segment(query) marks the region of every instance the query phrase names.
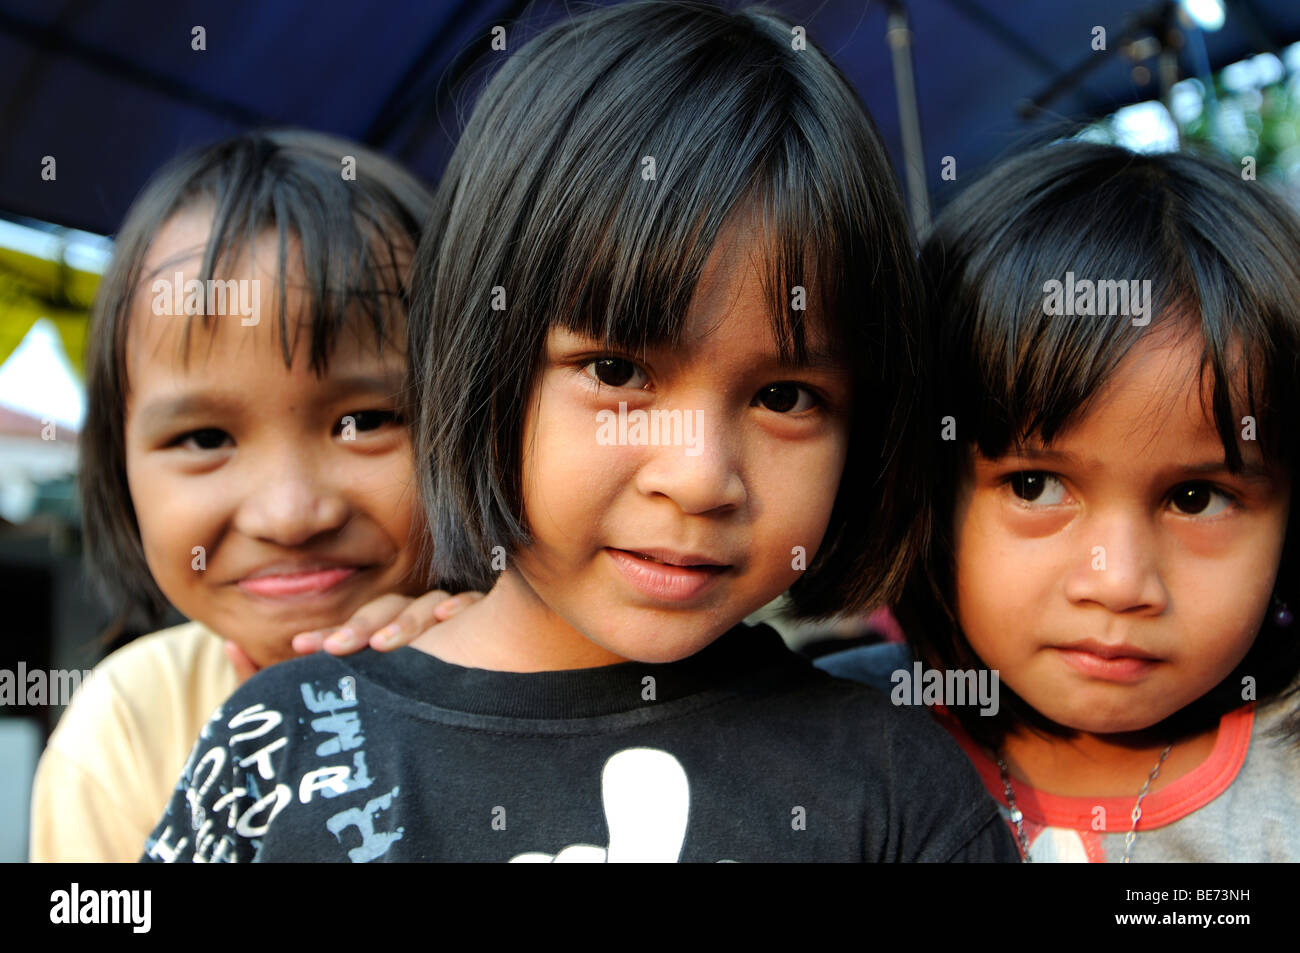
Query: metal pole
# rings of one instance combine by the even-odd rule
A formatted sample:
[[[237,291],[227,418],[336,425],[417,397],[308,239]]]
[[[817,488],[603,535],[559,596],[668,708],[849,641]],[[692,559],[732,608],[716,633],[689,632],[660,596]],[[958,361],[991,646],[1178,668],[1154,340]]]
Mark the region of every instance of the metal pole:
[[[903,150],[903,164],[913,225],[918,237],[928,230],[930,222],[930,207],[918,107],[914,79],[912,52],[912,39],[905,7],[899,0],[892,0],[889,4],[887,39],[891,53]]]

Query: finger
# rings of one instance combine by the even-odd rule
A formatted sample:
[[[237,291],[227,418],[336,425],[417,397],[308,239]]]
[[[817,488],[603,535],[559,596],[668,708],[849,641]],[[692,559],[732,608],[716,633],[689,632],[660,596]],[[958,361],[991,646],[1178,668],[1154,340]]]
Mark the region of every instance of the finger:
[[[301,633],[292,638],[291,645],[295,652],[306,654],[317,652],[323,647],[324,640],[326,633],[334,630],[326,630]]]
[[[468,606],[484,598],[484,593],[470,590],[447,599],[434,608],[435,616],[438,621],[445,621],[453,616]]]
[[[354,652],[366,646],[372,635],[379,629],[393,621],[413,601],[409,596],[393,593],[375,598],[360,608],[335,631],[326,635],[323,644],[325,651],[337,655]]]
[[[225,639],[224,644],[225,653],[235,669],[238,684],[241,684],[258,671],[258,667],[237,643]]]
[[[633,748],[620,751],[609,759],[602,773],[602,793],[609,837],[608,862],[677,862],[684,841],[689,812],[689,786],[684,770],[675,757],[661,750],[646,748]]]
[[[442,621],[436,614],[436,609],[450,598],[450,594],[442,590],[435,590],[421,596],[413,601],[390,623],[375,633],[370,640],[371,647],[380,651],[388,651],[408,644],[430,627]]]

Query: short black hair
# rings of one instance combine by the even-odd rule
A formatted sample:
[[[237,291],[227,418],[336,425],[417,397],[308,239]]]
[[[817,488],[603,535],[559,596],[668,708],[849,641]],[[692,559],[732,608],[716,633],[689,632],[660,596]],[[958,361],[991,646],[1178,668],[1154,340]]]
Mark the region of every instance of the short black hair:
[[[910,441],[908,419],[916,408],[920,313],[915,251],[899,191],[878,133],[849,83],[825,55],[777,14],[755,7],[733,13],[702,2],[633,2],[593,11],[545,30],[504,61],[482,92],[438,189],[428,234],[416,259],[410,354],[418,391],[415,460],[432,532],[432,564],[444,586],[487,588],[495,581],[489,555],[497,544],[512,554],[529,541],[520,492],[523,425],[549,328],[558,325],[628,352],[677,341],[700,275],[723,226],[746,209],[759,214],[768,244],[766,284],[774,333],[785,359],[804,359],[807,329],[787,290],[801,285],[826,317],[830,337],[852,369],[854,397],[848,458],[822,547],[790,592],[794,614],[810,619],[885,601],[898,591],[921,532],[916,483],[909,477],[920,440]],[[491,310],[493,287],[508,290],[506,311]],[[655,181],[643,181],[644,156],[655,160]]]
[[[310,320],[310,364],[318,374],[325,371],[338,334],[363,313],[381,348],[388,342],[402,351],[408,294],[405,260],[415,249],[431,207],[431,190],[395,162],[345,139],[302,130],[250,131],[182,155],[155,172],[134,201],[116,237],[113,255],[100,283],[91,313],[87,358],[87,412],[81,437],[79,475],[87,563],[91,577],[116,613],[142,612],[151,625],[160,623],[168,604],[147,568],[126,475],[124,425],[128,381],[125,358],[130,310],[144,280],[143,265],[158,231],[178,213],[209,205],[214,214],[197,278],[208,281],[217,270],[238,260],[262,231],[273,230],[279,238],[278,286],[282,349],[287,367],[293,354],[285,303],[288,236],[298,239]],[[345,179],[345,156],[355,161],[355,177]]]
[[[931,498],[936,518],[930,548],[909,579],[898,612],[910,642],[931,665],[943,669],[984,669],[957,623],[953,526],[956,495],[975,453],[994,460],[1032,436],[1048,443],[1078,420],[1142,335],[1161,327],[1202,340],[1201,382],[1211,381],[1209,408],[1231,471],[1241,468],[1239,409],[1256,418],[1258,444],[1266,460],[1295,472],[1300,445],[1292,417],[1300,404],[1300,224],[1277,195],[1214,158],[1188,153],[1139,155],[1114,146],[1072,141],[1040,147],[1010,160],[967,188],[946,210],[922,245],[920,260],[935,326],[930,358],[943,373],[933,376],[937,413],[955,417],[956,441],[939,441]],[[1267,620],[1245,660],[1217,688],[1158,728],[1176,737],[1207,726],[1241,703],[1242,676],[1254,676],[1260,701],[1282,694],[1300,671],[1300,639]],[[1150,280],[1150,325],[1139,326],[1125,318],[1043,313],[1048,282],[1066,280],[1068,272],[1092,280]],[[990,718],[958,707],[953,711],[973,737],[995,748],[1015,722],[1055,734],[1061,731],[1004,686],[1000,714]],[[1275,593],[1286,604],[1300,608],[1296,527],[1300,512],[1293,503]],[[938,417],[931,433],[942,436]]]

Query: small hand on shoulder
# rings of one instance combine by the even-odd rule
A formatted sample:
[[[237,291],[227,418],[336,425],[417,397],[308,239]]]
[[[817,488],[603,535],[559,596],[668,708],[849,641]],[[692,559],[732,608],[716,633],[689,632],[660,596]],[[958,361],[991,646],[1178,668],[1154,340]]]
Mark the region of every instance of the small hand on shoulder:
[[[454,616],[466,607],[483,598],[483,592],[467,591],[455,595],[443,590],[434,590],[415,598],[393,593],[381,596],[365,604],[341,625],[336,628],[299,633],[293,637],[292,644],[295,651],[305,655],[322,650],[335,655],[347,655],[367,647],[380,651],[389,651],[407,645],[427,629]],[[241,683],[258,671],[258,667],[236,643],[226,640],[225,648]]]

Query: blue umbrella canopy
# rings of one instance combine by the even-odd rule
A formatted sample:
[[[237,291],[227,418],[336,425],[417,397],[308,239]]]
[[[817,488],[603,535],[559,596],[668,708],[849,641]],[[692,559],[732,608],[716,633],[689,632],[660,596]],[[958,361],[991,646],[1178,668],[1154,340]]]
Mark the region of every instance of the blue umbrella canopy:
[[[504,26],[511,49],[567,12],[565,2],[398,1],[375,5],[329,0],[219,3],[183,0],[165,5],[54,4],[0,0],[0,211],[110,234],[150,172],[178,152],[258,124],[288,124],[333,132],[366,142],[404,161],[432,182],[444,168],[473,95],[500,54],[489,49],[491,27]],[[904,4],[837,0],[769,0],[831,55],[867,103],[901,172],[904,152],[887,29],[889,7],[904,7],[910,24],[924,176],[939,205],[965,179],[1011,149],[1060,130],[1064,121],[1086,119],[1159,94],[1152,63],[1145,78],[1120,43],[1136,23],[1159,22],[1164,0],[1095,0],[1070,4],[1021,0],[913,0]],[[1230,1],[1223,29],[1203,36],[1212,67],[1300,40],[1300,5],[1284,0]],[[1074,71],[1082,74],[1026,119],[1022,106]],[[1182,76],[1195,74],[1197,47],[1188,43],[1178,54]],[[956,183],[940,176],[944,156],[952,156]],[[1106,30],[1107,52],[1094,50],[1097,26]],[[1138,59],[1152,52],[1149,45],[1129,48]],[[55,178],[41,177],[53,156]]]

